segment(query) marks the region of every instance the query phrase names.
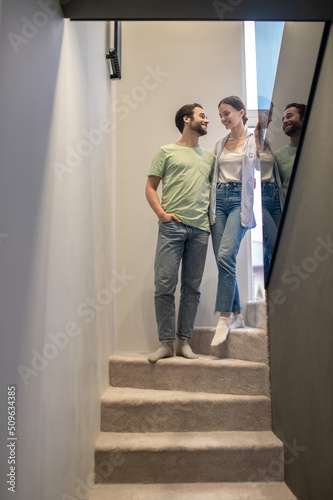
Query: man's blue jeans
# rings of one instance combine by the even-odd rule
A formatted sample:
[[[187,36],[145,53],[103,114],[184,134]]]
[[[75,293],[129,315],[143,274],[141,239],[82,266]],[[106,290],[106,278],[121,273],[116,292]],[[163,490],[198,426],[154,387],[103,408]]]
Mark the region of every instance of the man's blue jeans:
[[[216,194],[216,223],[211,226],[213,247],[218,269],[218,284],[215,311],[222,313],[228,313],[241,311],[242,309],[236,275],[236,260],[239,250],[241,242],[248,228],[241,226],[241,196],[242,184],[237,182],[231,182],[218,184]]]
[[[177,335],[184,339],[190,339],[194,325],[200,298],[200,288],[206,257],[209,233],[172,220],[160,224],[157,245],[155,261],[155,309],[159,340],[166,342],[175,340],[175,303],[174,296],[177,283],[180,263],[182,260],[180,305],[178,316]]]
[[[266,182],[262,182],[262,202],[263,224],[263,235],[264,257],[264,271],[265,281],[266,283],[272,255],[282,214],[281,209],[278,186],[276,183]]]

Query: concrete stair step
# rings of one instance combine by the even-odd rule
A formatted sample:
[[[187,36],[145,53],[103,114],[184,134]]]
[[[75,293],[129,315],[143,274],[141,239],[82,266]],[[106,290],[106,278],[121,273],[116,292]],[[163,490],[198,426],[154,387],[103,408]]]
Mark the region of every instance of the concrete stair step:
[[[268,364],[269,360],[268,353],[268,338],[265,329],[247,327],[242,329],[231,329],[225,342],[219,346],[211,346],[211,341],[215,333],[215,327],[195,327],[193,331],[190,343],[194,352],[200,354],[216,356],[222,358],[245,360],[264,363]]]
[[[101,410],[101,430],[112,432],[171,432],[198,431],[202,432],[215,430],[228,431],[234,430],[247,431],[271,430],[271,424],[270,399],[264,396],[231,395],[204,393],[192,393],[180,391],[168,391],[109,387],[102,397]]]
[[[230,500],[297,500],[284,482],[269,482],[265,483],[251,482],[238,483],[237,481],[232,483],[195,483],[173,484],[97,484],[93,489],[90,500],[109,500],[113,499],[122,500]]]
[[[274,473],[274,481],[283,481],[284,474],[283,457],[283,446],[281,442],[271,431],[249,432],[236,431],[238,432],[205,432],[125,433],[104,432],[99,435],[95,451],[96,481],[106,483],[172,483],[260,481],[270,481]]]
[[[155,365],[147,360],[148,353],[118,352],[111,356],[109,362],[110,385],[116,387],[126,387],[161,390],[168,390],[243,395],[257,395],[270,396],[269,367],[264,363],[231,359],[222,359],[218,357],[203,355],[197,359],[191,360],[176,356],[159,360]]]

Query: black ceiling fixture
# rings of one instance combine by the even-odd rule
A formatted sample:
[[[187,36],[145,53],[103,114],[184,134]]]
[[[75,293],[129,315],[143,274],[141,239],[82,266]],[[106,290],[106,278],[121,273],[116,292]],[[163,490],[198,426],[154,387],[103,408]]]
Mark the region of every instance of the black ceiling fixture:
[[[110,60],[110,64],[111,68],[110,77],[112,79],[121,79],[121,21],[114,21],[114,48],[110,49],[108,54],[106,55],[106,59]]]

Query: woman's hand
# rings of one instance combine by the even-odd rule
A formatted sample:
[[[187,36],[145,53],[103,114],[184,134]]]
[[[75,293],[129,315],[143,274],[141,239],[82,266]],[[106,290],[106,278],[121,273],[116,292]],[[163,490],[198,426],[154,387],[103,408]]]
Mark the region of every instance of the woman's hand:
[[[256,147],[257,153],[258,158],[260,158],[260,153],[262,152],[263,148],[263,140],[264,130],[260,122],[261,121],[258,121],[254,130],[254,134]]]

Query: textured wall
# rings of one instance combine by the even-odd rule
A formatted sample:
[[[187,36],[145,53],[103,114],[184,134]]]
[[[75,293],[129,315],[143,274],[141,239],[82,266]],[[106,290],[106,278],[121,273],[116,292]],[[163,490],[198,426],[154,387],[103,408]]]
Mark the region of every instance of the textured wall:
[[[80,480],[88,489],[92,470],[94,442],[99,428],[99,398],[108,382],[107,360],[112,348],[112,288],[119,290],[123,285],[115,274],[112,259],[111,221],[112,213],[112,161],[111,87],[105,56],[108,43],[105,23],[65,23],[56,2],[24,0],[3,3],[0,56],[1,158],[0,208],[1,358],[1,472],[1,499],[13,498],[13,493],[8,491],[5,476],[9,469],[7,461],[7,386],[16,385],[17,481],[16,497],[28,500],[45,499],[58,499],[67,494],[75,498]],[[94,307],[86,305],[89,298],[96,301]]]

